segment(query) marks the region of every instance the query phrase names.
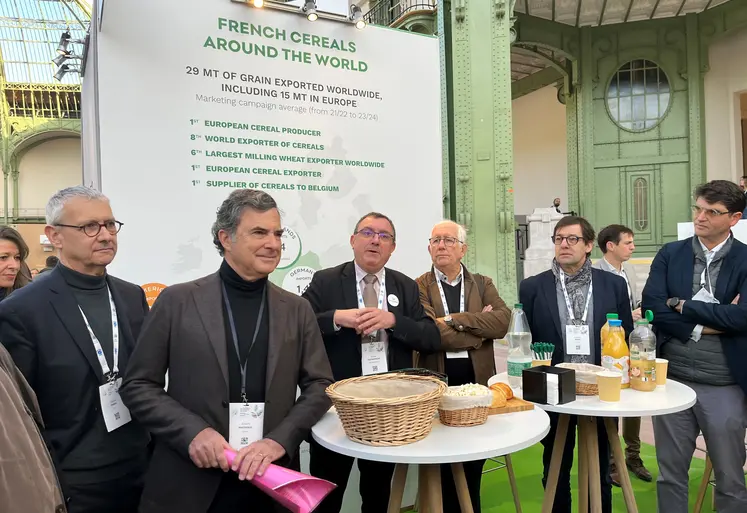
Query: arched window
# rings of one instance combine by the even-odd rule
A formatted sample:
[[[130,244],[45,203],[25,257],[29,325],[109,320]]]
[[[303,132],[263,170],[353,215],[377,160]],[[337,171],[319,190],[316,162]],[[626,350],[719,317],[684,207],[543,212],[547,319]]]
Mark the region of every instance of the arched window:
[[[642,177],[635,179],[633,186],[633,208],[634,224],[637,231],[644,231],[648,226],[649,217],[648,208],[648,201],[649,185],[647,179]]]
[[[606,95],[607,105],[610,116],[617,125],[626,130],[637,132],[653,129],[663,118],[671,102],[671,94],[669,81],[665,73],[656,63],[646,60],[633,60],[620,67],[611,80]]]

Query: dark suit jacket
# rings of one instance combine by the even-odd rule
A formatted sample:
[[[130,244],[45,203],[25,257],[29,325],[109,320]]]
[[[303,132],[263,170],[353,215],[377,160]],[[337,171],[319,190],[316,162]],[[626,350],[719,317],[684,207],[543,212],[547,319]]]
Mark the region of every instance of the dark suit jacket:
[[[335,331],[333,320],[335,310],[358,308],[355,266],[353,262],[347,262],[336,267],[325,269],[315,273],[309,286],[303,295],[310,303],[314,311],[323,336],[326,349],[333,371],[335,380],[339,380],[362,375],[361,356],[361,336],[352,329],[346,328]],[[413,350],[431,352],[439,350],[441,345],[439,332],[433,320],[427,316],[419,299],[419,290],[415,281],[399,272],[386,268],[386,296],[393,294],[400,300],[396,307],[388,303],[387,308],[395,317],[396,324],[388,333],[388,364],[389,370],[413,367]]]
[[[747,360],[747,246],[737,240],[733,241],[732,248],[722,262],[714,295],[722,304],[710,304],[692,300],[694,257],[692,237],[685,240],[670,243],[663,246],[654,259],[643,293],[643,308],[654,312],[653,325],[657,333],[657,347],[668,343],[673,337],[683,342],[688,340],[695,326],[699,324],[722,331],[721,340],[730,370],[738,383],[747,394],[747,368],[744,364]],[[677,297],[686,301],[681,315],[665,305],[668,298]],[[739,293],[741,299],[737,305],[730,304]]]
[[[220,276],[216,273],[191,282],[175,285],[165,289],[154,304],[128,368],[121,393],[131,412],[153,433],[156,443],[141,502],[140,513],[205,513],[213,500],[223,474],[219,469],[199,469],[189,458],[188,448],[195,436],[205,428],[211,427],[229,440],[229,392],[228,349],[224,326]],[[269,283],[267,295],[270,329],[264,420],[264,436],[278,442],[287,451],[287,456],[276,463],[298,468],[298,448],[312,427],[328,409],[331,404],[324,390],[332,382],[330,370],[314,315],[306,301]],[[166,371],[169,378],[168,391],[164,390]],[[302,392],[296,400],[297,386]]]
[[[554,343],[555,347],[552,359],[552,365],[565,362],[563,335],[565,328],[560,325],[555,277],[551,269],[538,275],[523,280],[520,285],[520,300],[528,319],[533,341]],[[592,343],[596,344],[595,364],[601,365],[601,341],[600,332],[603,325],[607,322],[606,313],[618,313],[627,337],[633,328],[632,313],[626,285],[624,279],[611,273],[597,269],[592,269],[593,299],[593,309],[594,319],[590,326],[593,336]]]
[[[62,471],[80,469],[89,455],[81,454],[75,449],[100,415],[99,387],[104,381],[101,368],[90,336],[78,307],[78,303],[59,270],[55,268],[25,287],[16,291],[0,303],[0,339],[36,393],[46,428],[45,434]],[[148,310],[144,291],[138,286],[108,275],[107,281],[116,305],[120,331],[119,369],[123,373],[134,349],[136,339]],[[148,443],[147,432],[136,422],[132,422],[105,435],[110,442],[104,447],[97,448],[97,452],[121,451],[124,458],[136,457],[131,451],[138,447],[143,454]],[[95,469],[96,462],[92,462],[89,469]]]

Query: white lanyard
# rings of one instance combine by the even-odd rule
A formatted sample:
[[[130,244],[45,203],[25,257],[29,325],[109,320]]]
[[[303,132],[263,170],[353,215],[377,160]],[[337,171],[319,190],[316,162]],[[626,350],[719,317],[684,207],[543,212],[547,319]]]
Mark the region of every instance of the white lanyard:
[[[107,286],[111,312],[112,332],[113,360],[113,369],[109,368],[104,352],[99,340],[92,329],[81,307],[79,306],[80,311],[87,329],[92,340],[102,371],[104,377],[107,381],[111,381],[116,378],[119,370],[118,366],[119,348],[119,336],[118,321],[115,303],[110,290]]]
[[[569,315],[569,320],[572,322],[576,320],[566,287],[565,282],[565,274],[562,270],[560,271],[561,277],[561,285],[564,295]],[[581,320],[582,324],[586,324],[586,321],[588,313],[590,302],[592,295],[593,285],[590,280],[584,312]]]
[[[450,314],[447,302],[443,288],[440,280],[437,274],[436,279],[442,302],[444,311],[444,315],[447,316]],[[459,312],[461,313],[465,311],[465,295],[464,276],[462,274],[461,282],[460,303]]]
[[[380,290],[377,306],[378,309],[383,309],[384,300],[386,292],[385,285],[385,269],[382,269],[381,274],[381,278],[379,282]],[[356,284],[358,303],[359,308],[366,308],[363,298],[360,286],[360,281],[357,281]]]

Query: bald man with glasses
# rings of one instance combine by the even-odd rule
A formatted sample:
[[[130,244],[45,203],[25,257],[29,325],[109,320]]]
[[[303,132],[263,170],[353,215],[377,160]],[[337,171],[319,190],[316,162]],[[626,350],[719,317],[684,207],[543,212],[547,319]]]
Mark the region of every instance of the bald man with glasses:
[[[451,221],[443,221],[433,227],[429,241],[428,250],[433,263],[432,268],[417,279],[421,302],[427,314],[436,321],[441,335],[442,351],[419,354],[417,366],[423,367],[447,374],[450,386],[471,383],[487,384],[488,379],[495,374],[492,340],[505,337],[510,319],[510,312],[490,278],[467,270],[462,261],[467,251],[465,227]],[[485,460],[464,462],[464,469],[474,512],[480,513],[480,488],[482,472]],[[442,493],[445,511],[458,513],[460,509],[450,465],[441,465]]]
[[[413,351],[434,352],[441,348],[439,332],[432,318],[426,314],[420,302],[417,284],[410,278],[395,270],[385,267],[396,246],[396,232],[393,222],[384,214],[372,212],[362,216],[349,239],[355,259],[335,267],[318,271],[303,295],[315,311],[335,380],[413,367]],[[312,475],[334,482],[339,486],[318,506],[317,513],[339,513],[354,459],[333,452],[312,441],[310,451],[310,470]],[[362,513],[383,513],[387,511],[394,464],[358,460]]]

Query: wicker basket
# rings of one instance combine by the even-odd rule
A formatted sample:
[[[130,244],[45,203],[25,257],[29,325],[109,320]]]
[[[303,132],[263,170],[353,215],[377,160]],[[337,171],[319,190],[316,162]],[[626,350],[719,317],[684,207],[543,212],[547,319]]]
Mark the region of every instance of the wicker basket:
[[[336,408],[346,434],[352,440],[363,444],[375,446],[396,446],[409,444],[424,439],[431,431],[435,414],[441,397],[447,388],[446,384],[436,378],[401,374],[381,374],[342,380],[332,384],[325,390]],[[407,388],[417,393],[407,393]]]
[[[475,407],[459,410],[438,410],[441,423],[448,426],[457,427],[465,427],[479,425],[485,423],[488,417],[488,407]]]
[[[576,382],[576,395],[589,396],[598,395],[598,385],[594,384],[580,383]]]

